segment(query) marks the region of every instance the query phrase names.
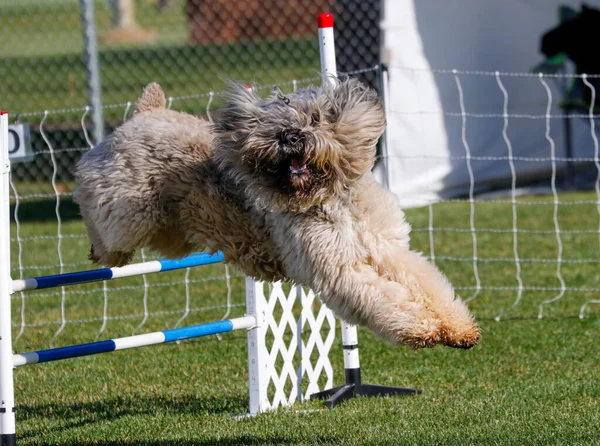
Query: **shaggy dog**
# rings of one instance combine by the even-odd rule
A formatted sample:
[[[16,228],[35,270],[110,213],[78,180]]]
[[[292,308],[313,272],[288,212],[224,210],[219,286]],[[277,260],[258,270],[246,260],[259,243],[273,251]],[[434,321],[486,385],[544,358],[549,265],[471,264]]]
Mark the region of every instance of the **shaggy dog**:
[[[253,89],[232,83],[225,98],[228,103],[213,127],[201,119],[165,108],[165,95],[157,84],[149,84],[136,104],[134,115],[78,163],[76,197],[90,234],[92,261],[108,266],[121,266],[129,262],[137,248],[148,247],[167,257],[179,257],[202,250],[222,251],[226,260],[248,275],[263,280],[288,280],[311,287],[326,305],[347,322],[363,325],[392,343],[409,345],[416,349],[441,344],[468,349],[477,343],[481,334],[465,304],[456,296],[448,280],[420,254],[409,250],[409,226],[393,195],[378,185],[372,175],[376,144],[385,127],[385,115],[376,93],[351,79],[319,87],[310,87],[285,96],[278,92],[262,100]]]

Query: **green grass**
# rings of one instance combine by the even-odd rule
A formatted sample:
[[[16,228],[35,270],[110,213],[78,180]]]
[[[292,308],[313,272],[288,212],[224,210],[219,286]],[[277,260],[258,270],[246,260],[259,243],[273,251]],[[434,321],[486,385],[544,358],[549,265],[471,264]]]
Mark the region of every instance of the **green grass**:
[[[498,323],[492,318],[513,305],[517,291],[490,288],[517,286],[515,264],[507,261],[478,262],[483,289],[470,304],[485,333],[482,342],[469,352],[440,347],[419,351],[391,347],[360,329],[363,382],[418,388],[424,393],[415,397],[355,399],[332,410],[323,410],[318,401],[307,401],[279,411],[241,419],[234,416],[248,411],[245,335],[241,332],[184,342],[20,368],[15,371],[19,444],[80,445],[356,444],[493,445],[600,445],[600,418],[598,377],[600,306],[590,305],[583,321],[577,318],[581,304],[598,296],[597,292],[567,291],[561,299],[545,307],[544,319],[537,319],[539,302],[557,295],[556,291],[525,290],[521,302]],[[600,288],[598,218],[595,193],[571,193],[562,195],[557,219],[562,230],[563,258],[570,261],[590,259],[590,263],[563,263],[561,272],[568,287]],[[447,258],[472,258],[472,237],[469,232],[435,231],[434,246],[437,262],[465,297],[471,297],[475,283],[472,262]],[[556,259],[557,245],[554,233],[519,233],[519,256],[523,259],[522,276],[525,287],[557,287],[556,263],[530,262],[526,259]],[[192,271],[191,307],[206,309],[190,313],[185,323],[205,322],[224,316],[225,279],[201,280],[207,277],[224,276],[224,266],[216,265]],[[185,306],[184,272],[148,276],[151,281],[171,284],[149,288],[149,310],[177,310],[177,314],[151,316],[139,332],[170,328],[177,322]],[[518,206],[519,229],[554,230],[552,197],[523,197]],[[66,316],[71,320],[101,317],[104,301],[101,284],[90,284],[68,289],[90,291],[86,294],[67,294]],[[121,289],[127,285],[141,285],[141,278],[109,282],[109,317],[141,313],[143,289]],[[478,229],[510,229],[512,225],[511,203],[485,202],[476,204],[475,224]],[[25,301],[26,323],[61,320],[58,306],[63,296],[36,293]],[[477,232],[479,259],[500,259],[513,257],[512,233]],[[434,228],[469,229],[469,203],[445,203],[433,206]],[[27,265],[58,264],[55,239],[26,240],[23,261]],[[54,342],[56,346],[95,339],[103,321],[85,323],[70,322]],[[15,347],[18,352],[45,347],[60,324],[27,327]],[[406,212],[414,228],[412,246],[429,254],[430,246],[428,227],[429,211],[426,207]],[[57,227],[40,213],[23,214],[21,237],[56,234]],[[86,265],[86,238],[63,238],[63,262]],[[110,320],[99,339],[129,335],[142,320],[138,318]],[[337,384],[343,380],[342,356],[338,338],[332,356]],[[82,234],[83,224],[74,215],[63,223],[62,234]],[[243,304],[243,279],[233,278],[232,303]],[[20,296],[13,301],[14,322],[20,321]],[[47,274],[58,269],[25,271],[30,275]],[[231,316],[243,315],[243,306],[235,306]]]

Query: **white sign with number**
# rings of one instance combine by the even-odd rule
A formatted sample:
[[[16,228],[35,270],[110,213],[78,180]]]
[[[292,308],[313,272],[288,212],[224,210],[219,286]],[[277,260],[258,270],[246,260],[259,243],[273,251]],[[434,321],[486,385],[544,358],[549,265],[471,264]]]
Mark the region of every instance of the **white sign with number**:
[[[9,140],[9,157],[12,163],[19,162],[30,161],[33,157],[30,138],[29,125],[25,123],[9,125],[8,133],[9,132],[8,138]]]

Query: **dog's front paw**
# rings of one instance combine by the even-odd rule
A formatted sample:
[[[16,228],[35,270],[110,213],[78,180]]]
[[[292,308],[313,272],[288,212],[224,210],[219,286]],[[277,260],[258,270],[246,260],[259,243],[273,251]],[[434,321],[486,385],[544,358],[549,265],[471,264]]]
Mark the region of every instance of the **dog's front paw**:
[[[453,330],[454,331],[445,330],[443,334],[443,343],[450,347],[465,349],[469,349],[477,345],[481,338],[481,329],[474,325],[464,330],[459,331]]]
[[[440,335],[439,324],[439,320],[433,319],[427,319],[419,322],[408,329],[403,329],[395,332],[395,343],[407,345],[416,350],[423,348],[431,348],[442,342],[442,338]]]

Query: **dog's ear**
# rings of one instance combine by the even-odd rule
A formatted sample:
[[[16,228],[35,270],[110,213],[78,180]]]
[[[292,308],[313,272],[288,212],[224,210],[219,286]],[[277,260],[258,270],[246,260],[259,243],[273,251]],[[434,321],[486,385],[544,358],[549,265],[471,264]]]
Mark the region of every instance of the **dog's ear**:
[[[250,124],[260,119],[262,115],[261,109],[257,104],[261,99],[256,92],[256,87],[249,85],[245,85],[232,81],[228,81],[228,87],[222,95],[222,97],[226,104],[219,118],[215,122],[214,126],[217,131],[234,131],[241,128],[245,128]]]
[[[134,113],[137,113],[154,109],[160,108],[164,108],[166,104],[166,100],[165,95],[162,89],[158,83],[152,82],[146,86],[143,92],[141,97],[136,101],[134,109]]]
[[[334,128],[336,138],[350,150],[356,149],[360,150],[369,149],[374,150],[376,144],[385,129],[386,122],[384,110],[376,92],[364,85],[356,79],[348,79],[340,82],[334,87],[329,96],[329,119]]]

